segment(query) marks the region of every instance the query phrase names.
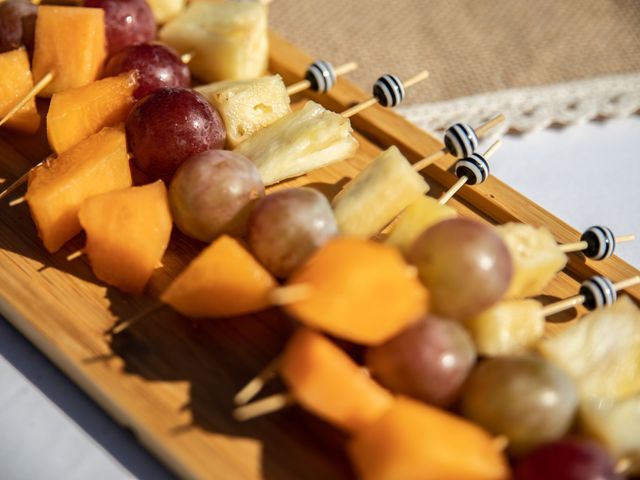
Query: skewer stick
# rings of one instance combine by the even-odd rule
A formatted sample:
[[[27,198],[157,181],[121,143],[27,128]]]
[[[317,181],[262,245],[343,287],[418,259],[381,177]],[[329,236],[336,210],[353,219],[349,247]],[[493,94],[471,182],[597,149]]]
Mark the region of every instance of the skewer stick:
[[[0,120],[0,127],[5,123],[16,113],[39,93],[53,80],[54,76],[53,72],[49,72],[31,88],[27,94]]]
[[[414,170],[421,171],[428,166],[443,157],[447,154],[452,152],[446,146],[441,149],[424,158],[413,164]],[[503,122],[505,118],[503,114],[499,114],[478,127],[474,130],[477,137],[482,137],[490,130],[497,125]]]
[[[9,202],[9,206],[12,207],[19,205],[25,202],[26,200],[24,196],[21,196]]]
[[[349,118],[374,105],[381,101],[375,95],[370,98],[342,112],[341,115],[345,118]],[[429,72],[425,70],[410,78],[402,83],[404,89],[408,88],[424,80],[429,77]],[[399,98],[398,102],[402,100],[403,93]]]
[[[312,83],[309,79],[305,79],[291,85],[287,87],[287,94],[290,96],[301,92],[312,87]],[[341,76],[350,73],[358,68],[358,64],[355,62],[349,62],[335,68],[334,71],[335,76]]]
[[[264,387],[266,383],[276,376],[280,363],[280,357],[276,357],[275,359],[271,360],[263,370],[246,384],[234,397],[234,403],[237,405],[244,405],[254,398]]]
[[[119,323],[115,325],[109,330],[106,332],[115,335],[120,333],[134,325],[146,317],[153,314],[158,312],[167,307],[167,305],[162,303],[158,303],[140,312],[134,316]]]
[[[234,418],[239,421],[244,421],[271,413],[275,412],[295,403],[295,398],[288,392],[273,395],[249,404],[236,408],[233,412]]]
[[[459,178],[457,182],[439,198],[438,202],[440,205],[444,205],[468,182],[469,178],[465,175],[464,175]]]
[[[84,254],[84,250],[80,249],[68,255],[66,258],[67,261],[72,261],[80,257]]]
[[[39,163],[24,174],[16,180],[0,193],[0,200],[4,199],[4,198],[10,194],[23,184],[27,182],[30,171],[44,164],[44,161]]]
[[[571,243],[559,245],[560,250],[566,253],[578,252],[584,250],[590,245],[585,241],[580,241]],[[633,234],[615,237],[615,244],[634,241],[637,237]]]
[[[271,291],[270,295],[270,299],[273,305],[285,305],[297,302],[309,298],[313,292],[309,284],[301,283],[279,287],[278,287]]]
[[[182,54],[180,57],[183,63],[188,64],[192,59],[194,55],[194,52],[189,52]]]

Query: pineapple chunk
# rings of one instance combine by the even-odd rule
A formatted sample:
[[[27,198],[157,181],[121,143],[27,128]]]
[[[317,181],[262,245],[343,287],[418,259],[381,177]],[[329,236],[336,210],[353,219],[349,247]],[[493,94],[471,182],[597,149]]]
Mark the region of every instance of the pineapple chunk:
[[[535,345],[543,335],[545,322],[542,312],[540,303],[534,300],[512,300],[498,303],[497,305],[477,316],[467,320],[465,324],[475,343],[478,352],[483,355],[492,356],[516,353]]]
[[[368,238],[377,234],[410,204],[429,190],[429,186],[421,175],[415,171],[411,165],[394,145],[376,157],[368,167],[357,175],[340,193],[334,200],[334,211],[340,231],[345,235],[363,238]]]
[[[614,400],[640,393],[640,310],[628,297],[623,296],[611,307],[595,311],[586,315],[579,321],[553,337],[545,340],[539,345],[539,349],[546,358],[563,369],[575,379],[583,397]]]
[[[186,6],[186,0],[147,0],[157,23],[163,24],[177,16]]]
[[[184,12],[168,23],[160,31],[159,36],[161,40],[182,53],[192,53],[193,57],[189,65],[193,74],[205,82],[257,78],[265,72],[268,60],[268,51],[267,6],[257,2],[224,2],[218,3],[202,1],[190,4]]]
[[[444,220],[457,216],[456,210],[449,206],[439,204],[436,199],[423,195],[409,205],[399,217],[397,222],[386,241],[399,249],[405,254],[418,236],[429,227]]]
[[[275,75],[252,80],[246,80],[217,82],[196,88],[216,109],[220,114],[225,124],[227,133],[227,144],[228,148],[234,148],[253,134],[291,112],[290,99],[283,81],[279,75]]]
[[[315,102],[308,101],[302,109],[292,112],[259,131],[233,150],[247,157],[256,164],[265,185],[270,185],[285,179],[298,176],[308,172],[351,157],[357,151],[358,143],[353,136],[350,121],[336,113],[328,111]]]
[[[630,474],[640,474],[640,434],[638,430],[640,423],[640,394],[616,402],[595,400],[585,402],[581,409],[581,420],[582,426],[587,433],[597,439],[607,447],[616,458],[623,459],[630,462],[629,468],[625,473]]]
[[[564,268],[567,262],[567,257],[559,248],[555,240],[549,231],[543,227],[536,228],[532,226],[518,223],[508,223],[497,227],[499,233],[507,244],[514,262],[514,274],[509,288],[506,294],[506,298],[522,298],[539,295],[556,274]]]

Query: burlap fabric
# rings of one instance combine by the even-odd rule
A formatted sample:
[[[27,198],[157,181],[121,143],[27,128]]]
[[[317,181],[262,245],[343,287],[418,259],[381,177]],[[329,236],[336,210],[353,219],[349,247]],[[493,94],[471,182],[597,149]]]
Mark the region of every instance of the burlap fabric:
[[[337,64],[351,60],[359,61],[361,68],[348,76],[368,91],[376,77],[383,73],[394,73],[405,79],[425,67],[431,72],[430,80],[414,88],[407,99],[407,104],[437,101],[510,88],[546,85],[612,74],[640,72],[640,0],[322,0],[273,0],[270,18],[272,28],[309,53]]]

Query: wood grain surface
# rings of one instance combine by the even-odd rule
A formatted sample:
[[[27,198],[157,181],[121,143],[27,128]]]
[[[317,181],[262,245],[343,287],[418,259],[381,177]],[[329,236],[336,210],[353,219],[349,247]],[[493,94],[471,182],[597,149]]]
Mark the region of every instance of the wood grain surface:
[[[353,477],[343,449],[344,436],[296,407],[246,423],[238,423],[230,416],[233,394],[279,351],[295,325],[276,309],[256,315],[224,320],[196,321],[185,319],[166,308],[112,339],[104,333],[118,320],[127,318],[154,304],[156,297],[203,246],[175,232],[161,269],[157,270],[144,298],[133,298],[96,281],[85,258],[68,263],[66,256],[84,245],[80,235],[52,256],[41,245],[25,204],[10,209],[5,203],[0,208],[0,312],[123,426],[131,429],[140,441],[180,477],[215,479],[337,479]],[[443,146],[439,142],[392,112],[376,106],[352,119],[361,148],[354,158],[275,187],[310,184],[331,196],[384,148],[396,144],[413,162]],[[576,240],[578,233],[495,178],[490,178],[483,186],[465,187],[451,203],[463,214],[493,222],[519,221],[548,227],[560,242]],[[567,271],[559,275],[546,292],[545,300],[575,295],[579,281],[598,272],[617,281],[639,273],[615,256],[603,262],[585,261],[581,255],[572,255]],[[0,136],[0,176],[10,182],[47,155],[43,131],[38,140],[23,138],[4,132]],[[270,69],[291,83],[299,79],[312,59],[273,34]],[[369,95],[341,79],[329,95],[306,95],[338,112]],[[454,160],[447,156],[426,170],[433,196],[456,181],[448,169]],[[580,312],[574,310],[549,321],[550,333]],[[264,392],[269,394],[283,388],[277,381]],[[629,292],[638,302],[640,287]],[[294,101],[304,101],[301,94]]]

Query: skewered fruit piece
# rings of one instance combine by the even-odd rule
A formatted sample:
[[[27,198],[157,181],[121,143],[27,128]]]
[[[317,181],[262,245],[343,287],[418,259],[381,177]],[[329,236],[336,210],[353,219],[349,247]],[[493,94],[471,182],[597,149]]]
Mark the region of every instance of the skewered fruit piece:
[[[541,358],[532,356],[495,357],[482,363],[471,373],[464,390],[462,400],[462,411],[465,416],[495,434],[508,436],[509,442],[509,451],[516,455],[521,455],[542,444],[559,439],[567,432],[572,423],[578,403],[578,394],[573,382],[563,371]]]
[[[519,462],[515,470],[514,480],[623,480],[622,476],[617,473],[613,459],[599,444],[586,439],[568,438],[541,446],[529,454]]]
[[[543,337],[545,321],[542,310],[542,305],[534,300],[528,299],[526,300],[509,300],[500,302],[493,307],[477,316],[465,320],[465,325],[472,337],[479,353],[488,356],[504,355],[518,353],[535,345]]]
[[[264,188],[257,170],[251,161],[236,153],[224,150],[208,150],[188,159],[178,169],[171,182],[169,191],[171,208],[175,223],[182,232],[191,237],[206,242],[210,242],[222,234],[234,236],[243,236],[246,230],[248,216],[255,201],[264,196]]]
[[[47,133],[50,146],[57,154],[61,154],[82,140],[108,126],[113,126],[124,122],[134,103],[133,93],[137,87],[138,83],[136,72],[128,72],[115,77],[105,78],[81,87],[69,89],[53,95],[47,115]]]
[[[86,233],[87,241],[84,251],[88,257],[92,268],[97,278],[126,292],[138,295],[142,293],[154,270],[162,259],[170,238],[172,222],[168,204],[167,192],[163,182],[158,181],[154,183],[138,187],[131,187],[102,194],[91,198],[84,202],[79,212],[79,221]]]
[[[451,218],[455,218],[458,215],[455,209],[447,205],[442,205],[435,199],[431,197],[423,195],[415,200],[402,212],[387,239],[386,242],[400,249],[403,253],[407,253],[417,237],[425,230],[431,226],[441,221]]]
[[[351,157],[357,151],[358,143],[353,136],[350,121],[338,114],[327,110],[317,103],[308,101],[302,109],[292,112],[257,132],[233,150],[251,159],[256,165],[266,186],[285,179],[301,175],[305,173]]]
[[[499,450],[497,443],[481,428],[463,419],[446,412],[401,396],[396,398],[391,407],[375,422],[359,431],[348,445],[348,453],[361,480],[392,480],[405,479],[428,480],[507,480],[510,476],[506,460]]]
[[[234,148],[258,131],[291,112],[289,95],[281,77],[276,75],[255,79],[217,82],[195,88],[216,108],[225,123],[227,134],[227,144],[228,148]]]
[[[460,323],[436,317],[432,315],[409,327],[382,345],[368,349],[366,353],[366,364],[374,376],[386,387],[392,391],[411,396],[437,406],[449,406],[457,399],[463,384],[476,360],[476,353],[470,337]]]
[[[114,76],[134,70],[139,73],[138,86],[134,93],[135,99],[140,99],[158,89],[162,87],[179,87],[188,88],[190,84],[190,73],[187,65],[173,49],[159,43],[143,43],[126,47],[108,59],[103,73],[103,77]]]
[[[312,255],[307,262],[290,277],[289,285],[303,285],[309,294],[303,298],[285,305],[286,311],[307,326],[323,330],[339,338],[366,345],[379,345],[397,334],[409,325],[419,320],[426,312],[428,304],[428,293],[416,278],[414,270],[406,264],[397,250],[385,245],[369,241],[345,237],[339,237],[329,241]]]
[[[56,158],[47,161],[41,166],[33,169],[29,172],[27,192],[25,198],[28,203],[40,237],[49,252],[55,252],[66,242],[82,230],[78,218],[78,211],[85,200],[99,194],[130,186],[132,183],[124,131],[107,127],[79,143]]]
[[[491,307],[502,298],[510,283],[513,269],[511,257],[505,243],[493,227],[473,220],[462,218],[453,218],[438,223],[425,230],[415,241],[408,254],[409,261],[418,268],[420,279],[430,292],[433,312],[452,319],[461,320],[477,315]]]
[[[310,188],[292,188],[270,194],[256,203],[249,218],[247,239],[251,250],[265,267],[277,277],[285,278],[302,265],[307,258],[339,232],[329,201],[320,193]]]
[[[378,419],[391,406],[392,395],[372,380],[366,371],[352,360],[348,355],[324,336],[307,328],[300,328],[294,334],[286,346],[280,362],[280,372],[283,380],[287,385],[296,401],[315,414],[347,432],[356,432]]]
[[[580,413],[582,426],[590,436],[594,437],[600,442],[619,459],[628,464],[627,474],[640,474],[640,436],[637,431],[640,424],[640,395],[637,394],[617,401],[604,401],[600,399],[594,399],[583,402]]]
[[[146,0],[84,0],[84,7],[104,9],[108,55],[112,55],[127,46],[150,41],[156,37],[156,24],[151,10]]]
[[[147,0],[154,16],[156,23],[163,24],[174,18],[185,8],[186,0]]]
[[[377,156],[369,166],[355,177],[336,197],[333,203],[335,215],[341,233],[348,236],[367,238],[374,236],[410,204],[428,191],[429,186],[421,175],[413,169],[411,165],[394,145]]]
[[[183,315],[194,318],[209,317],[228,317],[252,313],[270,307],[269,293],[276,285],[275,280],[244,248],[237,240],[227,236],[221,236],[198,255],[174,281],[162,295],[161,300]]]
[[[182,53],[190,52],[194,55],[189,66],[195,76],[206,82],[257,78],[266,71],[268,56],[267,6],[259,2],[197,2],[189,5],[185,11],[165,25],[160,31],[159,36],[161,40]]]
[[[226,134],[222,121],[219,115],[200,94],[189,89],[164,87],[155,91],[135,104],[126,121],[126,129],[129,148],[134,157],[135,166],[152,179],[161,179],[168,183],[173,176],[176,169],[187,159],[204,151],[223,148]]]
[[[578,385],[581,394],[585,397],[595,397],[603,399],[617,399],[640,393],[640,311],[628,297],[622,295],[613,306],[594,311],[586,315],[578,322],[540,343],[539,350],[546,358],[571,375]]]
[[[37,14],[37,6],[31,2],[26,0],[7,0],[0,3],[0,53],[8,52],[24,46],[31,52],[33,49],[35,22]]]
[[[16,104],[26,95],[33,86],[33,82],[26,48],[19,48],[5,53],[0,53],[0,118],[2,118],[13,109]],[[41,119],[36,108],[35,99],[32,99],[5,122],[4,126],[28,134],[32,134],[39,129]]]
[[[505,242],[511,254],[514,265],[514,272],[512,280],[506,295],[507,298],[522,298],[539,295],[549,282],[566,266],[567,256],[561,251],[551,233],[544,227],[534,227],[529,225],[517,223],[508,223],[497,227],[498,232]]]
[[[35,45],[33,59],[33,75],[35,83],[49,73],[53,73],[53,79],[38,95],[47,97],[58,92],[88,84],[97,79],[106,57],[105,10],[94,8],[54,6],[39,6],[35,32]]]

